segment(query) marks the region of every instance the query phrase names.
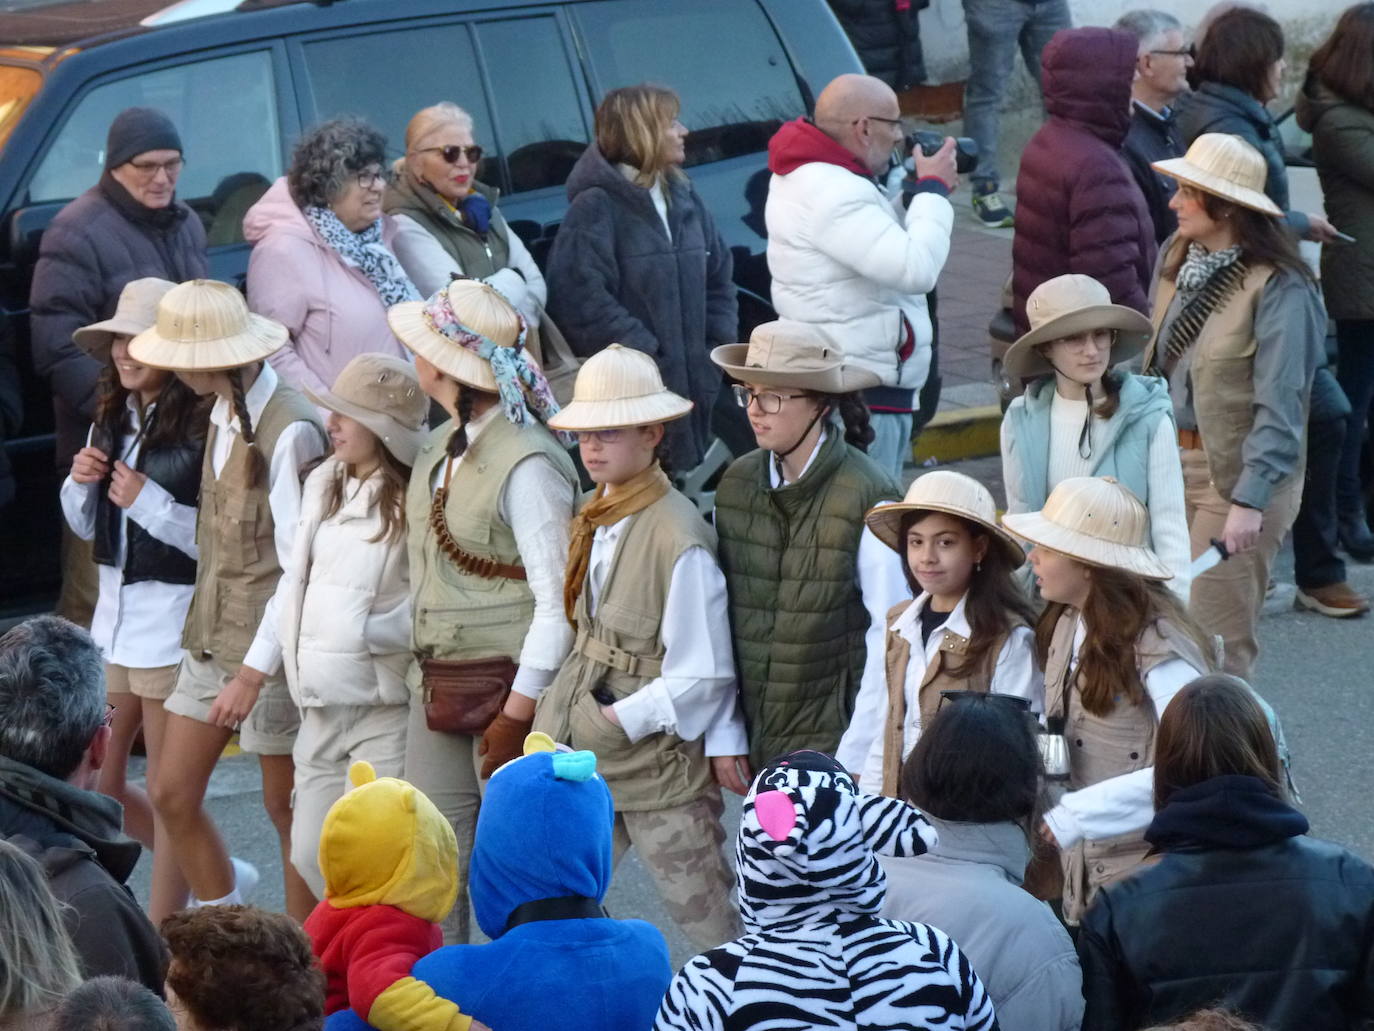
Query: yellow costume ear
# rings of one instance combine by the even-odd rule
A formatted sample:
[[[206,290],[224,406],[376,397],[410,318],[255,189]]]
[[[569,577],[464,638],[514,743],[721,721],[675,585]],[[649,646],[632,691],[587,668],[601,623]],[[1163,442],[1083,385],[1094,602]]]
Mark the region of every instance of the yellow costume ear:
[[[356,788],[377,780],[375,769],[372,764],[364,760],[357,760],[351,764],[348,775],[350,784]]]
[[[543,752],[557,752],[557,746],[550,736],[542,732],[530,732],[525,739],[522,753],[526,756]]]

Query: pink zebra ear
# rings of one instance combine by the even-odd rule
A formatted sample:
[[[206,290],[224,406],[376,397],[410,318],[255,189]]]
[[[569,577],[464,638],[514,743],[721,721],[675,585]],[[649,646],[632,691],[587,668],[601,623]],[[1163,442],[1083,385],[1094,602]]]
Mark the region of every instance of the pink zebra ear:
[[[774,841],[785,841],[797,822],[797,814],[791,797],[781,790],[771,790],[757,795],[754,800],[755,813],[761,827]]]

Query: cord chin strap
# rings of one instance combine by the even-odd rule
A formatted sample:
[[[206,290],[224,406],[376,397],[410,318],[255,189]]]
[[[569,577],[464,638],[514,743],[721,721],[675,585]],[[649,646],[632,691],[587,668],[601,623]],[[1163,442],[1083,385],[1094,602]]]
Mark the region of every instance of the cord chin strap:
[[[773,451],[773,459],[779,480],[786,483],[783,467],[783,460],[792,454],[801,446],[817,423],[831,411],[830,406],[823,406],[810,421],[798,439],[789,447],[782,452]]]
[[[1078,450],[1080,457],[1086,460],[1091,458],[1093,453],[1091,434],[1091,425],[1094,413],[1094,401],[1091,386],[1086,384],[1084,388],[1087,411],[1083,425],[1080,431],[1078,442]],[[1067,379],[1073,379],[1060,370],[1046,357],[1045,359],[1057,376],[1062,376]]]

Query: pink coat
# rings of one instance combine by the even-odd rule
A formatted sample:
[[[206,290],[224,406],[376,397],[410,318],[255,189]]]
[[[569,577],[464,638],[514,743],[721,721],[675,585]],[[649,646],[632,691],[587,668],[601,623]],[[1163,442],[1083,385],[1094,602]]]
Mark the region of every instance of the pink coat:
[[[348,265],[315,232],[289,194],[286,179],[280,177],[244,217],[244,238],[253,245],[247,273],[247,300],[251,310],[284,324],[290,333],[290,342],[269,358],[272,365],[291,387],[329,390],[339,372],[354,356],[376,351],[408,359],[410,355],[392,333],[386,320],[386,308],[364,273]],[[389,247],[396,231],[390,217],[383,216],[383,240]]]

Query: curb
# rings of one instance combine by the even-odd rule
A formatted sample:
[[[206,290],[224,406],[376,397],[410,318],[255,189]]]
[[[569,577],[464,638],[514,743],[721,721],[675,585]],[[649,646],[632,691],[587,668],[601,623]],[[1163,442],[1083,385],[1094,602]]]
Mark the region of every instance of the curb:
[[[1000,451],[1000,428],[1003,412],[998,404],[938,411],[921,431],[912,448],[913,459],[918,467],[930,459],[942,464],[964,460],[998,455]]]

